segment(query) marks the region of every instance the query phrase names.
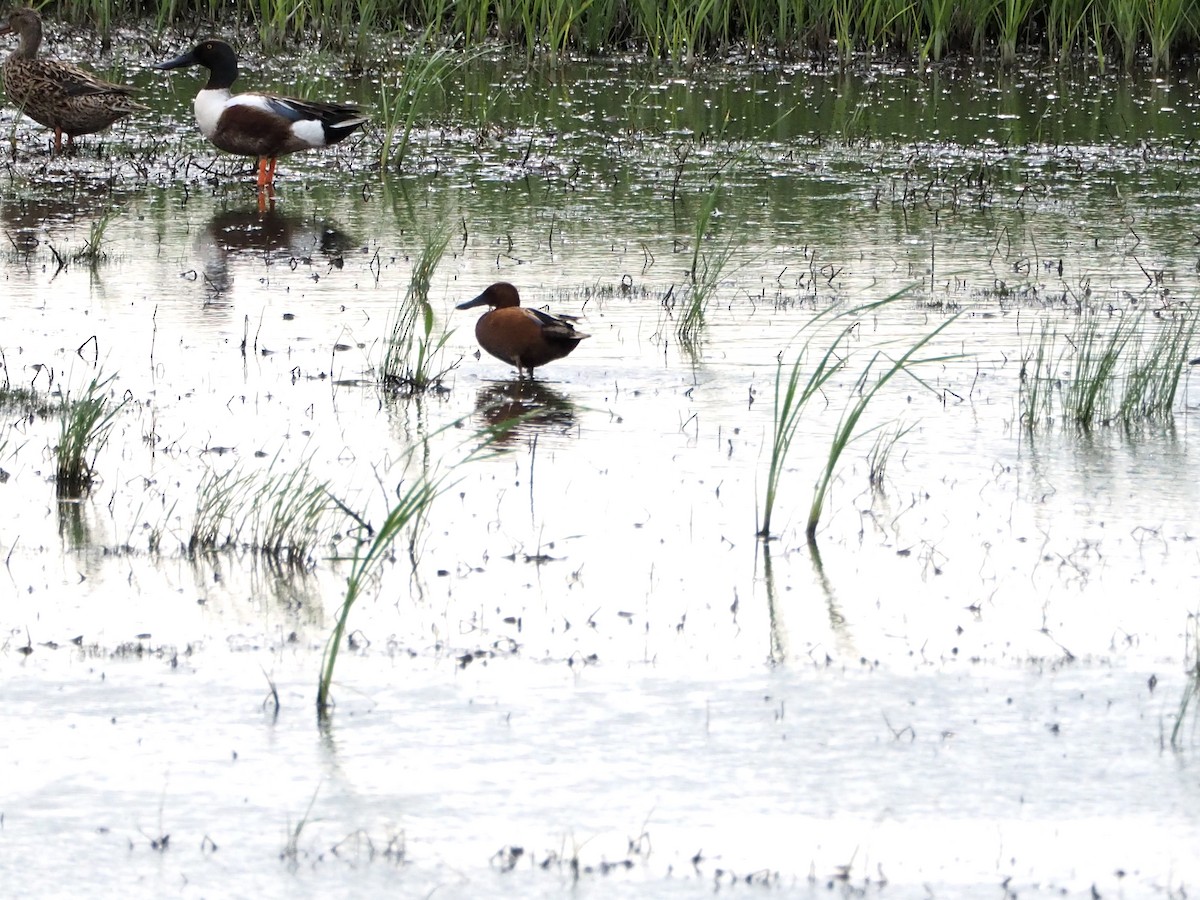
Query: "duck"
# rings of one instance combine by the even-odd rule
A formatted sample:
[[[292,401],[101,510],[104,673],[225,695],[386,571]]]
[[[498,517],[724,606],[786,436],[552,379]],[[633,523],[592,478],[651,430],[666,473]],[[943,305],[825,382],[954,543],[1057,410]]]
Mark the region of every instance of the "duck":
[[[155,65],[156,70],[164,71],[199,65],[209,70],[209,80],[194,99],[194,112],[201,134],[217,148],[234,154],[257,157],[259,163],[257,184],[260,190],[273,190],[277,158],[286,154],[329,146],[343,140],[369,121],[362,109],[354,105],[306,100],[259,92],[230,93],[238,75],[238,57],[232,47],[222,40],[211,38],[201,42],[182,55]]]
[[[518,289],[509,282],[496,282],[477,296],[456,306],[459,311],[487,305],[492,308],[477,320],[474,333],[480,346],[492,356],[516,367],[521,378],[526,371],[533,378],[533,369],[566,356],[575,350],[579,343],[591,335],[576,330],[573,317],[552,315],[546,312],[521,306]]]
[[[133,88],[108,82],[73,64],[37,56],[43,37],[43,23],[39,12],[28,8],[19,8],[12,11],[0,29],[0,35],[15,33],[18,37],[18,46],[0,66],[3,72],[6,92],[13,104],[25,115],[55,132],[54,156],[62,152],[62,137],[66,133],[68,150],[72,148],[74,137],[102,131],[124,117],[148,108],[135,100]]]

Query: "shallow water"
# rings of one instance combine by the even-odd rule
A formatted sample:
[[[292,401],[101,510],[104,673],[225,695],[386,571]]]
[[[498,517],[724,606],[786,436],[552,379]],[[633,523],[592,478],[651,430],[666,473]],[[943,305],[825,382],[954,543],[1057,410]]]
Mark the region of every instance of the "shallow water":
[[[10,385],[77,394],[99,370],[128,401],[95,465],[101,482],[78,504],[55,500],[56,419],[13,411],[0,432],[1,547],[11,588],[0,612],[5,631],[0,878],[49,894],[556,895],[567,889],[627,896],[696,896],[745,878],[784,893],[928,895],[1181,892],[1198,880],[1194,717],[1185,713],[1177,751],[1169,746],[1195,651],[1197,463],[1191,442],[1197,407],[1186,375],[1172,423],[1082,433],[1056,422],[1021,428],[1021,362],[1048,321],[1068,371],[1080,315],[1147,316],[1147,334],[1194,306],[1194,78],[1152,82],[1086,73],[730,68],[691,77],[622,62],[526,72],[483,60],[449,81],[398,173],[374,168],[380,133],[282,163],[276,206],[258,212],[247,166],[204,147],[187,121],[198,76],[136,76],[159,109],[60,161],[44,156],[45,133],[19,122],[4,194],[0,344]],[[320,654],[344,590],[350,541],[324,542],[302,570],[280,570],[249,550],[187,554],[199,483],[208,470],[287,471],[305,462],[351,510],[378,524],[396,487],[424,464],[453,478],[410,551],[403,545],[351,614],[354,648],[339,659],[332,724],[318,729],[313,705]],[[816,313],[881,299],[906,287],[910,294],[857,320],[844,369],[806,411],[782,484],[772,542],[756,540],[767,468],[777,359],[794,361]],[[501,277],[519,284],[526,303],[580,316],[592,338],[529,386],[474,346],[471,314],[451,307]],[[453,227],[431,294],[439,327],[450,327],[442,391],[405,401],[377,388],[385,340],[425,236],[442,221]],[[902,427],[880,490],[869,484],[870,433],[843,456],[818,532],[819,564],[802,536],[814,482],[862,367],[877,350],[895,355],[958,312],[925,355],[953,355],[892,383],[871,403],[863,426]],[[700,261],[731,252],[698,346],[682,346],[675,333],[703,198],[722,190]],[[474,431],[513,411],[526,415],[492,456],[464,462]],[[368,103],[385,70],[349,88]],[[249,63],[244,88],[270,81],[266,65]],[[109,212],[96,261],[82,253]]]

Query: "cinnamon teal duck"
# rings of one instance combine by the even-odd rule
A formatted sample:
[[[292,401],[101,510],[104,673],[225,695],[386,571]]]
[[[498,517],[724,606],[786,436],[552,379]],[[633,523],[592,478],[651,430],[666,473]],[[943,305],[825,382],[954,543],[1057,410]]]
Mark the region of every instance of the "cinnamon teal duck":
[[[493,356],[516,367],[520,376],[527,370],[531,378],[533,369],[569,355],[589,335],[575,330],[572,317],[552,315],[539,310],[521,307],[518,289],[508,282],[498,282],[490,286],[474,299],[459,304],[456,308],[461,310],[481,306],[491,306],[491,310],[478,319],[475,329],[476,338],[481,347]]]
[[[231,88],[238,76],[238,57],[230,45],[218,39],[207,39],[179,57],[155,65],[161,71],[199,65],[209,70],[209,80],[194,100],[195,118],[204,137],[217,148],[234,154],[257,157],[259,161],[258,188],[272,189],[277,157],[294,152],[325,147],[342,141],[369,121],[360,107],[344,104],[304,100],[259,92],[231,93]]]
[[[6,93],[14,105],[25,115],[55,132],[55,155],[62,151],[62,136],[66,134],[69,149],[75,136],[90,134],[106,129],[119,119],[148,108],[133,99],[134,89],[105,81],[77,66],[65,62],[37,57],[43,35],[43,23],[38,11],[20,7],[10,13],[5,23],[0,26],[0,35],[16,33],[19,39],[18,47],[2,64]]]

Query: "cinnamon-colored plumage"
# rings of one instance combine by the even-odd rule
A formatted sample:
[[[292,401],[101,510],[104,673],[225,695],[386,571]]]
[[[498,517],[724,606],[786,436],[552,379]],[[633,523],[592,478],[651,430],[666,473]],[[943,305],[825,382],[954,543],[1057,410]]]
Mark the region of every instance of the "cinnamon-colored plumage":
[[[499,282],[490,286],[477,297],[458,305],[457,310],[487,305],[493,308],[477,320],[475,333],[480,346],[491,355],[516,367],[522,376],[527,370],[531,378],[533,369],[569,355],[588,334],[577,331],[570,317],[552,315],[543,311],[521,307],[518,290],[511,283]]]

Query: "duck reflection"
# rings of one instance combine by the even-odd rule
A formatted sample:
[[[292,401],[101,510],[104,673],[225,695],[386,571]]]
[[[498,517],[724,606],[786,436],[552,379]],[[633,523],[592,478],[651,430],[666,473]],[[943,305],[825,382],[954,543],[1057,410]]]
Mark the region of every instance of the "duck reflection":
[[[218,212],[210,221],[202,238],[203,273],[207,283],[214,291],[221,292],[231,289],[234,279],[230,265],[231,259],[244,255],[258,256],[267,266],[286,260],[294,270],[300,265],[311,266],[316,264],[338,269],[342,267],[345,252],[356,245],[355,239],[331,221],[313,219],[285,213],[276,206],[262,210],[231,209]]]
[[[576,418],[575,406],[565,394],[544,383],[536,381],[515,379],[511,381],[492,383],[480,389],[476,399],[476,411],[491,429],[497,432],[496,443],[503,445],[522,437],[545,431],[566,432],[575,426]]]
[[[12,247],[20,253],[32,253],[44,242],[49,243],[52,236],[58,241],[63,235],[56,236],[56,232],[76,232],[81,229],[87,230],[93,221],[100,219],[112,210],[114,201],[111,195],[95,195],[73,191],[70,196],[29,196],[18,198],[7,198],[0,210],[6,234]]]

